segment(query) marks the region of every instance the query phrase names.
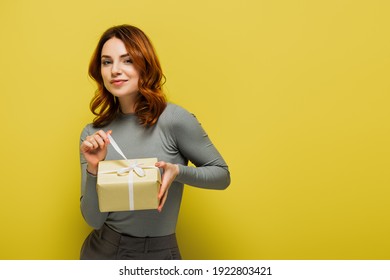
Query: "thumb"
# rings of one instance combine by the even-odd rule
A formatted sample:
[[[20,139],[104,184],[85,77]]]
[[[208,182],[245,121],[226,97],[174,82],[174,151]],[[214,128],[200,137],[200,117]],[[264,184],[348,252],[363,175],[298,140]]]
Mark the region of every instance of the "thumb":
[[[155,165],[156,167],[160,168],[164,168],[166,165],[167,164],[163,161],[158,161],[160,162],[156,162]]]

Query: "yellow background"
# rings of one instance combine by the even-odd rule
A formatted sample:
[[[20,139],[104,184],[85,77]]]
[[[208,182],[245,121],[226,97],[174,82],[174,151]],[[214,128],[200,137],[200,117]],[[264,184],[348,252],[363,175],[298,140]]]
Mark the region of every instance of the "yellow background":
[[[157,50],[167,77],[165,89],[170,101],[180,104],[196,115],[230,166],[233,184],[225,191],[210,191],[186,187],[177,230],[183,256],[187,259],[390,259],[390,188],[389,171],[390,165],[389,132],[390,1],[335,0],[319,1],[260,0],[136,1],[95,1],[10,0],[0,2],[0,96],[1,132],[0,259],[77,259],[82,242],[90,230],[82,218],[79,209],[79,135],[84,125],[93,119],[88,107],[95,88],[87,75],[87,66],[100,34],[111,25],[126,23],[138,26],[150,36]]]

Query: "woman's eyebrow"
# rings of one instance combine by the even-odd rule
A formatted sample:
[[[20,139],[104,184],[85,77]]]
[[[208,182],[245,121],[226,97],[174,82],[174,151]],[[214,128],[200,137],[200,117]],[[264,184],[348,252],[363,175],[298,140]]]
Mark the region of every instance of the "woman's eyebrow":
[[[129,57],[131,56],[127,53],[128,54],[124,54],[120,56],[120,58]],[[111,56],[107,55],[102,55],[101,58],[111,58]]]

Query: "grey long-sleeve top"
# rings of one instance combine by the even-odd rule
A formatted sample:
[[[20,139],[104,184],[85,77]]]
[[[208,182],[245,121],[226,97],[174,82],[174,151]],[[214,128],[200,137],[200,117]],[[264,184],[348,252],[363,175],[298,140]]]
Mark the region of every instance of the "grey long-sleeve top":
[[[168,197],[162,211],[152,210],[145,210],[110,212],[99,212],[96,187],[97,177],[86,172],[87,163],[81,153],[80,157],[82,177],[81,188],[81,212],[87,223],[94,228],[99,228],[105,223],[110,227],[118,232],[135,236],[162,236],[175,233],[176,225],[182,197],[184,184],[209,189],[225,189],[230,183],[230,175],[227,164],[214,146],[196,118],[180,106],[169,103],[153,127],[145,128],[139,124],[137,117],[132,114],[119,116],[107,126],[102,128],[95,128],[90,124],[83,129],[80,139],[80,144],[86,137],[101,129],[106,130],[112,130],[113,137],[127,158],[140,158],[157,157],[159,161],[165,161],[179,165],[179,173],[169,190]],[[121,159],[120,155],[109,145],[106,160],[112,160]],[[196,167],[187,166],[189,161]]]

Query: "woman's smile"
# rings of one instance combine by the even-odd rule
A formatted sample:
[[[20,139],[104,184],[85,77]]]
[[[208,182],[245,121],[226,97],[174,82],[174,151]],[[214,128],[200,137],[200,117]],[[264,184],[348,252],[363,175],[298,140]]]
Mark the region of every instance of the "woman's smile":
[[[128,80],[126,79],[113,79],[112,81],[111,79],[111,84],[113,84],[115,86],[119,87],[125,84]]]

